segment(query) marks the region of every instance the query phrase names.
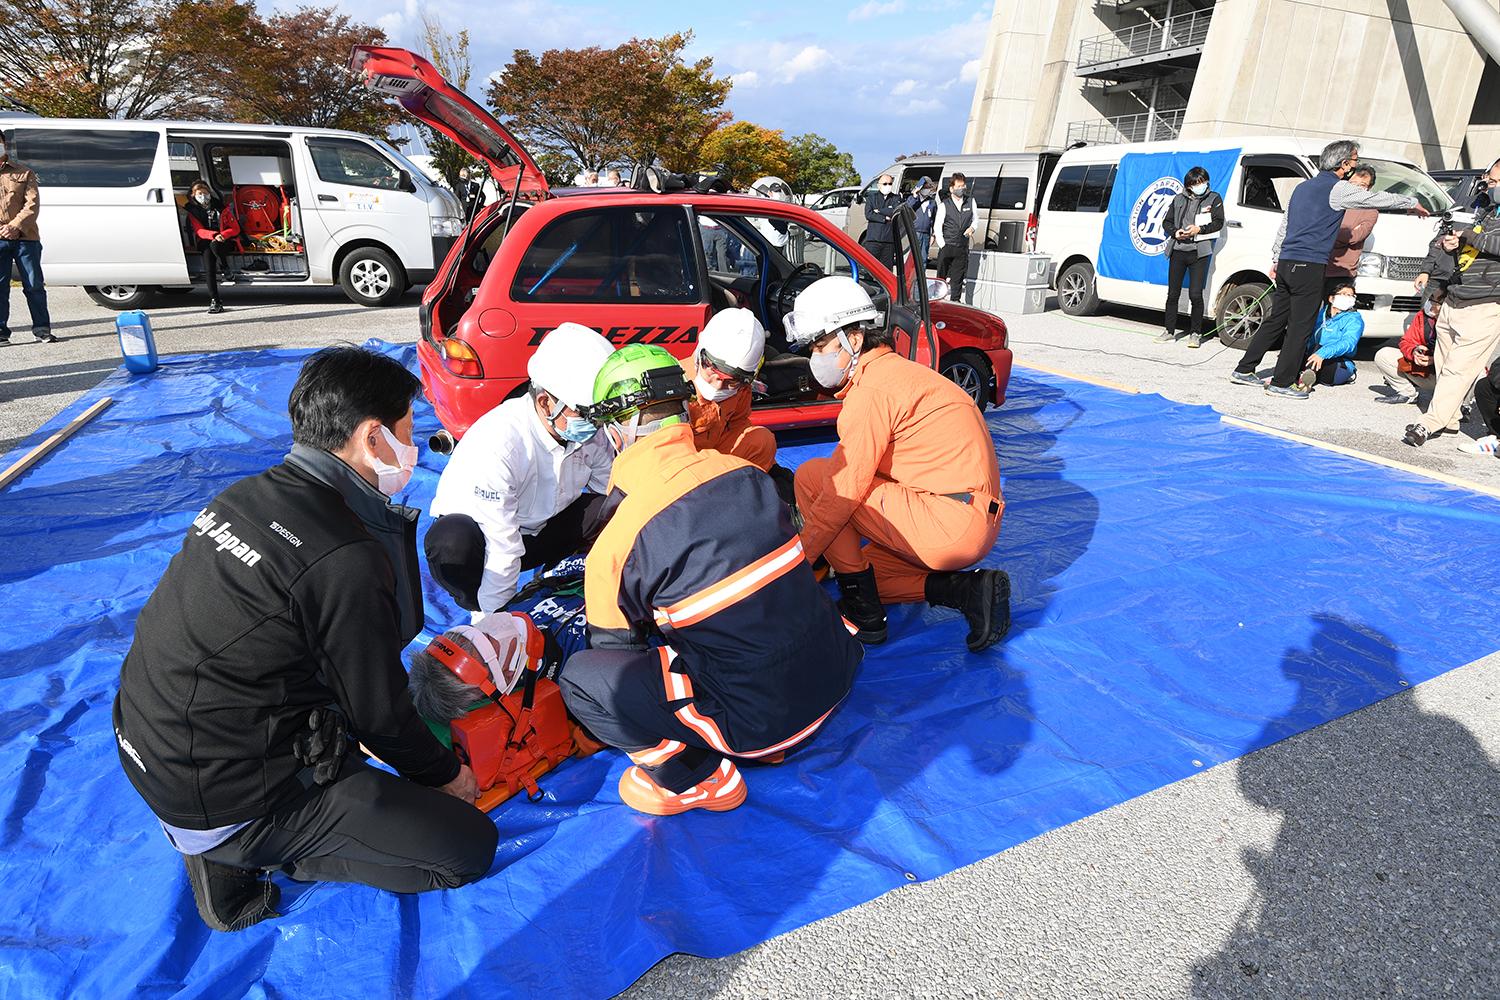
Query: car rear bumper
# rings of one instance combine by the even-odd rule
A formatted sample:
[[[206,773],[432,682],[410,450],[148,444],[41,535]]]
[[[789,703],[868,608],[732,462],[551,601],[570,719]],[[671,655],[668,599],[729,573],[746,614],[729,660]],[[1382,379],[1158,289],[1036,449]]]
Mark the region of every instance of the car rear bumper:
[[[425,341],[419,343],[417,352],[421,379],[425,395],[431,403],[442,426],[456,437],[461,437],[477,419],[502,402],[524,382],[519,379],[476,379],[455,377],[444,367],[434,347]]]
[[[993,405],[998,407],[1004,404],[1013,365],[1013,352],[1008,348],[1003,347],[983,352],[990,361],[994,376],[994,396]]]

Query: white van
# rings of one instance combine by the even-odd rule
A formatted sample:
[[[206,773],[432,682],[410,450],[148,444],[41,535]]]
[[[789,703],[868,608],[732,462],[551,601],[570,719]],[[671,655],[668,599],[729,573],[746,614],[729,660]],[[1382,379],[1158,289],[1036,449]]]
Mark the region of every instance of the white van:
[[[36,169],[40,187],[43,266],[48,285],[82,285],[99,304],[116,309],[138,308],[156,291],[187,288],[204,277],[203,264],[182,211],[191,182],[202,177],[226,204],[234,203],[244,230],[228,260],[229,277],[240,284],[339,285],[356,304],[375,306],[395,303],[410,285],[428,281],[464,226],[460,202],[387,143],[360,133],[297,127],[187,122],[52,119],[0,114],[0,125],[13,158]]]
[[[1270,254],[1293,189],[1315,173],[1324,140],[1264,136],[1081,147],[1064,153],[1054,173],[1040,214],[1037,250],[1050,256],[1051,280],[1064,313],[1091,316],[1102,301],[1161,310],[1165,300],[1166,264],[1161,219],[1189,166],[1200,164],[1210,171],[1212,189],[1224,198],[1226,223],[1215,249],[1205,291],[1205,309],[1216,321],[1220,339],[1231,347],[1245,347],[1269,309]],[[1356,278],[1357,306],[1365,316],[1365,337],[1399,337],[1409,315],[1420,308],[1420,297],[1412,285],[1436,231],[1437,219],[1422,219],[1405,213],[1383,212],[1364,248]],[[1377,170],[1375,189],[1413,195],[1435,216],[1454,207],[1443,187],[1410,161],[1361,146],[1359,160]],[[1185,289],[1180,309],[1189,308]]]

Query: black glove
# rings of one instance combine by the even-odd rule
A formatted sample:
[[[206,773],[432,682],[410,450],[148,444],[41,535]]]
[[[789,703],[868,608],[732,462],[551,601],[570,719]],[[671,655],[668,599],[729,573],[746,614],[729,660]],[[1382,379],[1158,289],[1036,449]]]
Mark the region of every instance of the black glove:
[[[778,464],[772,466],[768,473],[779,498],[789,509],[794,529],[800,533],[803,527],[803,519],[797,505],[794,483],[794,473],[789,469]]]
[[[312,709],[308,717],[308,728],[294,739],[292,748],[295,759],[305,766],[313,769],[314,783],[320,786],[331,784],[336,778],[349,746],[348,735],[341,715],[330,707]]]

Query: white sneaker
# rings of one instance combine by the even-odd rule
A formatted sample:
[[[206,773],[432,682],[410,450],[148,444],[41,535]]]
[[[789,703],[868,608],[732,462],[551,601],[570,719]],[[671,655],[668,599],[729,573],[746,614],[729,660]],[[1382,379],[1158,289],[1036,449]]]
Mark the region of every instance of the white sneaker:
[[[1465,439],[1458,442],[1457,446],[1458,450],[1470,454],[1494,457],[1500,449],[1500,440],[1494,435],[1487,435],[1476,440]]]

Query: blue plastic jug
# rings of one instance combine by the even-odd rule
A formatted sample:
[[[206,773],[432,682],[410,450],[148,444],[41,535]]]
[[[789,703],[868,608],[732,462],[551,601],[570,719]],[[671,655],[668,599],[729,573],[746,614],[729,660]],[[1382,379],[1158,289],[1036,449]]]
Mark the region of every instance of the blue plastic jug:
[[[144,311],[133,310],[117,314],[116,325],[121,351],[126,368],[133,373],[142,374],[152,372],[158,368],[158,358],[149,316]]]

